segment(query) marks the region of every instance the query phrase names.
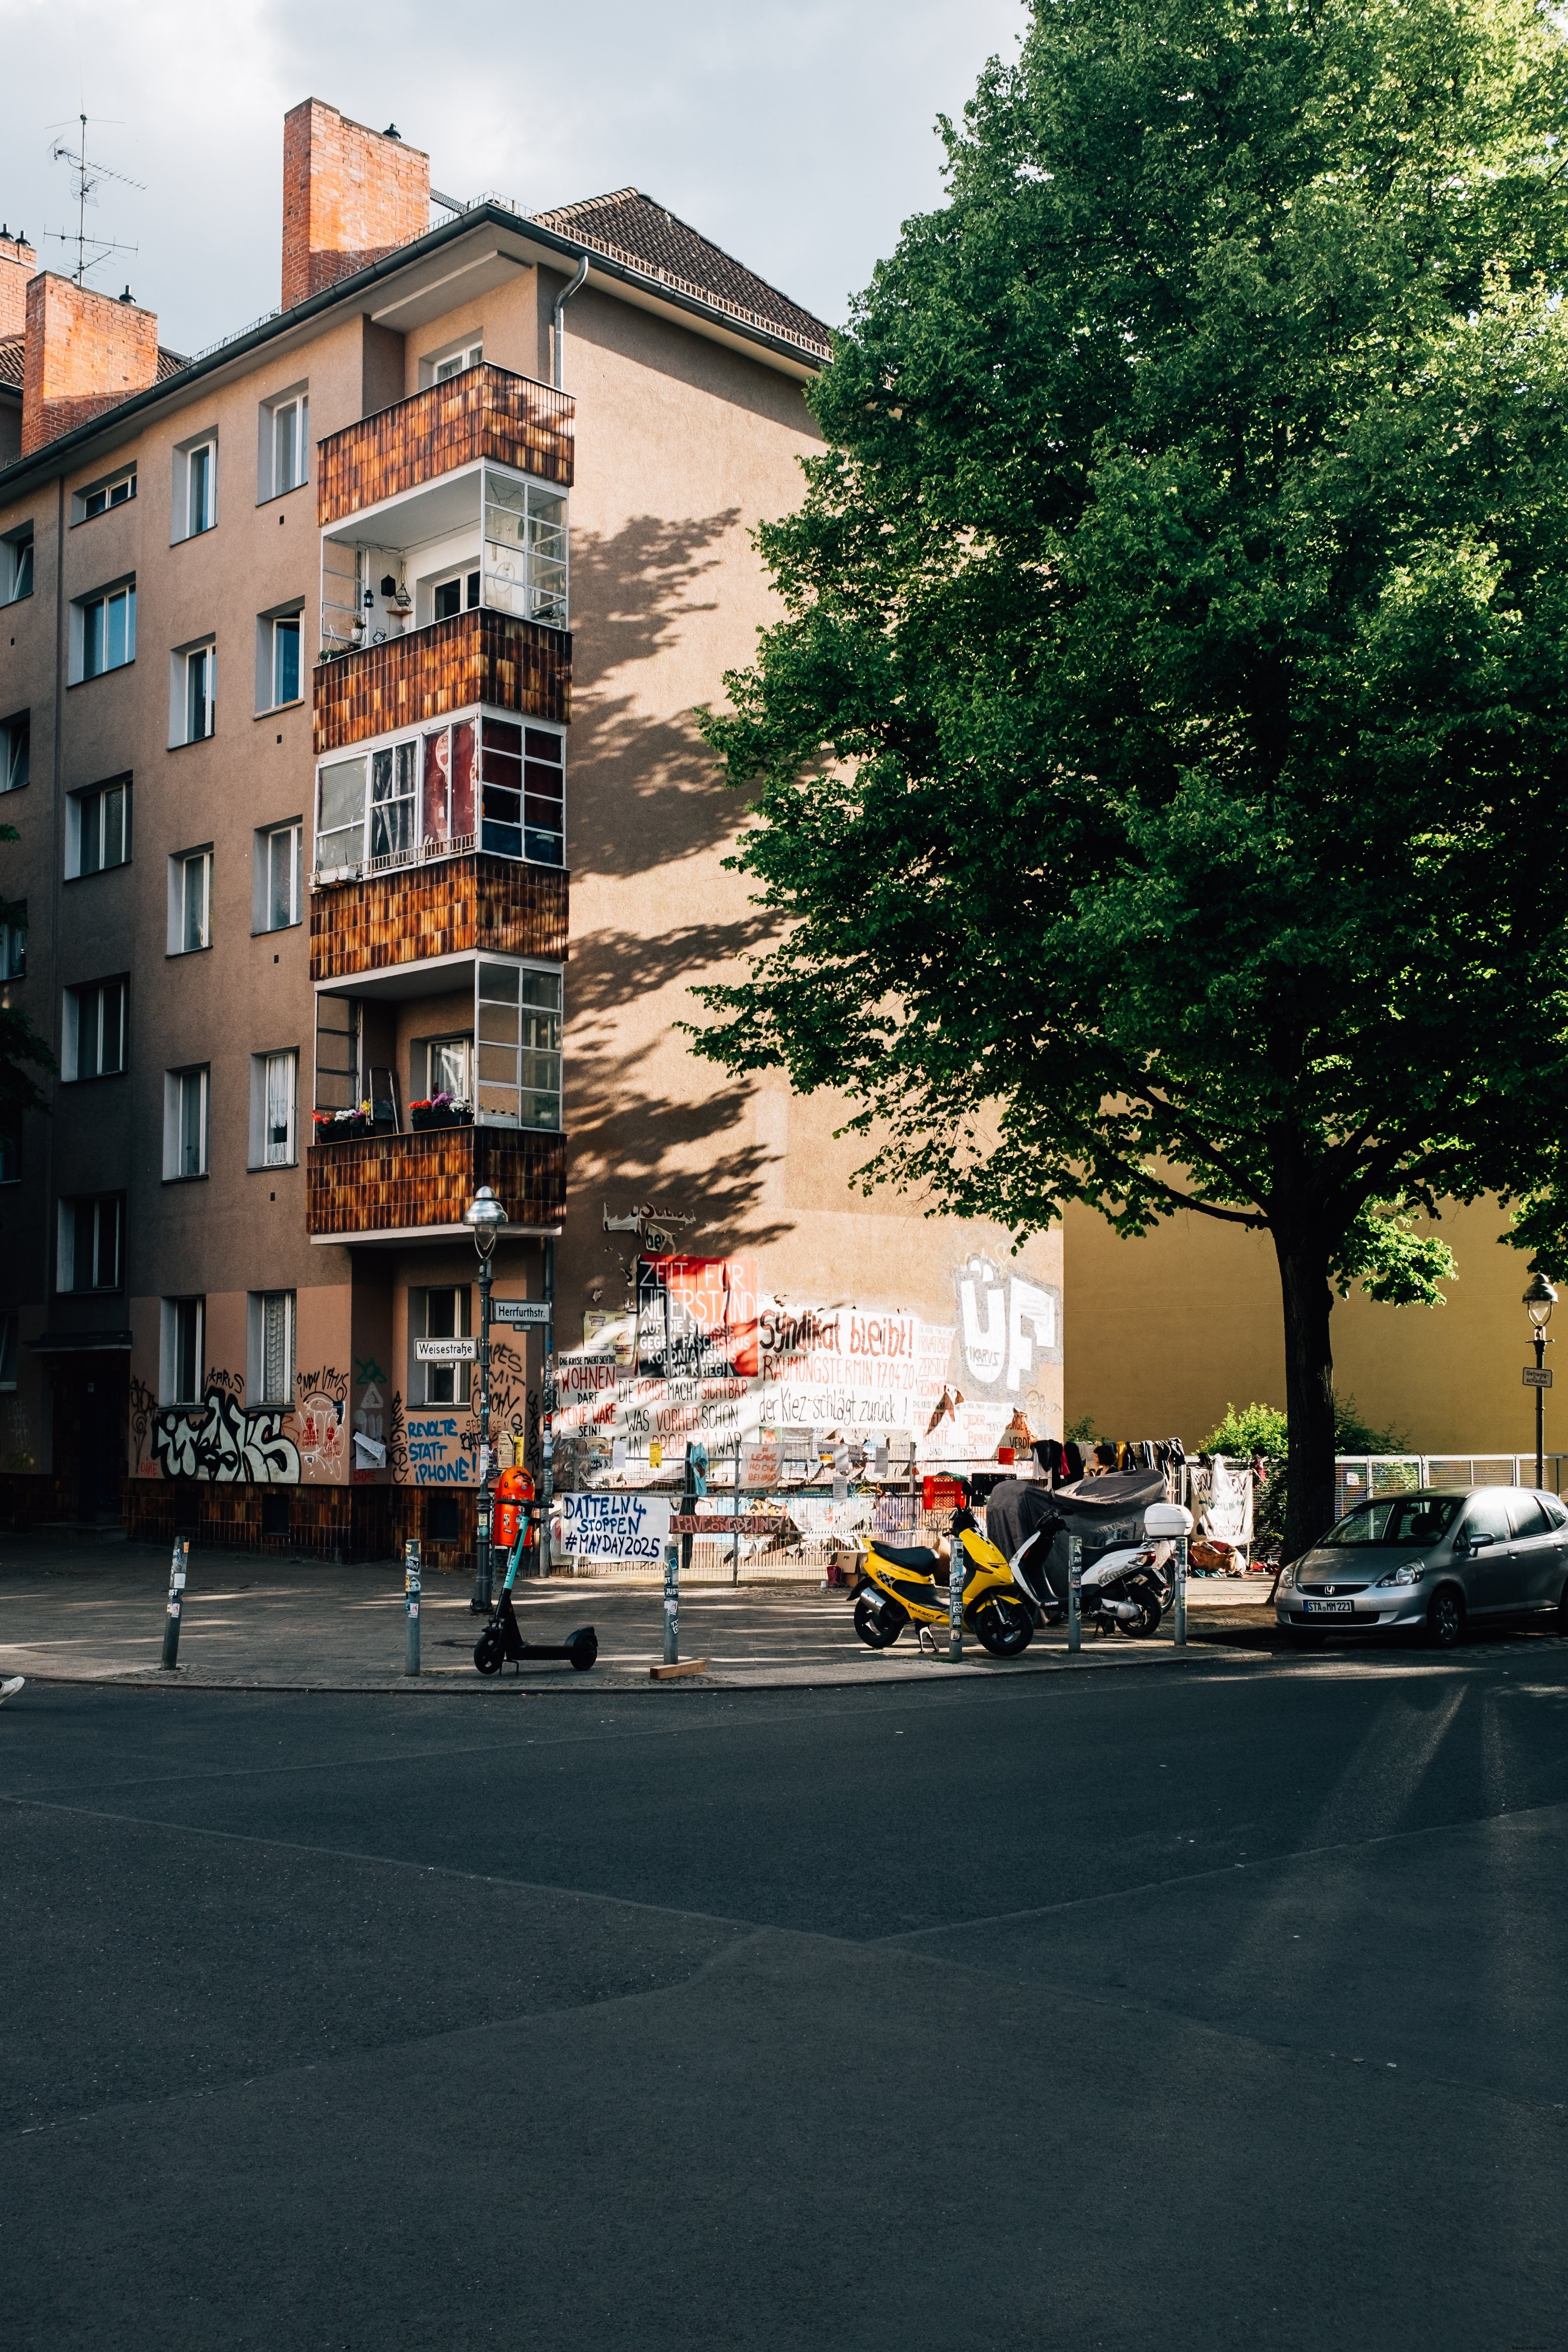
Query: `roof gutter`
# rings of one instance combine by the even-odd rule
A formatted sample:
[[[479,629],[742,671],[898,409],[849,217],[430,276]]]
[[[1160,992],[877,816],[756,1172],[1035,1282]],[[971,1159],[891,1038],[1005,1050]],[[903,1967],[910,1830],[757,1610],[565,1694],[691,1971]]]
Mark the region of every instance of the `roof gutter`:
[[[558,295],[552,311],[552,380],[555,390],[563,390],[564,331],[564,310],[567,304],[580,289],[589,274],[590,257],[586,249],[582,254],[575,275]]]

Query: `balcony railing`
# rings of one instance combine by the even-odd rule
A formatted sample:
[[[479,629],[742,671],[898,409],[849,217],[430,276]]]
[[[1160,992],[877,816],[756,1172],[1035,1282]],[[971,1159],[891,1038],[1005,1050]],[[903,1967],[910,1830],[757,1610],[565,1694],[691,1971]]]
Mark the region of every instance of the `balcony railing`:
[[[514,1228],[557,1228],[564,1218],[566,1193],[565,1137],[489,1127],[460,1127],[403,1134],[368,1136],[339,1143],[311,1144],[307,1150],[307,1225],[312,1237],[342,1241],[461,1234],[463,1213],[481,1183],[492,1186]]]
[[[530,957],[560,963],[567,959],[569,886],[566,871],[474,851],[460,854],[373,873],[361,879],[316,887],[310,899],[310,960],[312,982],[340,980],[406,963],[470,951]]]
[[[570,633],[481,607],[437,622],[428,627],[318,664],[313,674],[315,749],[318,754],[436,719],[476,704],[564,724],[570,720],[572,639]]]
[[[486,362],[322,440],[318,454],[318,516],[323,528],[486,457],[570,488],[573,478],[574,403],[570,395]]]

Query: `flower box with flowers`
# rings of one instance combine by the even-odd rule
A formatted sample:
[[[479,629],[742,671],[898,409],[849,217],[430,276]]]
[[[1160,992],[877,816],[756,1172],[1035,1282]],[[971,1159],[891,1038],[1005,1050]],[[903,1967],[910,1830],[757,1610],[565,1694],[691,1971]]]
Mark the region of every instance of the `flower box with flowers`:
[[[472,1105],[439,1092],[429,1099],[411,1102],[409,1108],[411,1126],[415,1131],[466,1126],[472,1123]]]

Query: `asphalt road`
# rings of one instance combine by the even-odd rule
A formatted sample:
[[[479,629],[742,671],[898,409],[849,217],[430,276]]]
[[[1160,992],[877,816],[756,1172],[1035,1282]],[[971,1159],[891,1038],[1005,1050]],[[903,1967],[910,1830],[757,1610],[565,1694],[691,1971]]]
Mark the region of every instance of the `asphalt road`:
[[[0,2323],[8,2350],[418,2352],[523,2344],[550,2352],[1171,2347],[1340,2347],[1532,2352],[1568,2344],[1562,2269],[1568,2189],[1568,1643],[1537,1635],[1433,1659],[1411,1652],[882,1690],[652,1693],[476,1711],[422,1699],[30,1687],[0,1713],[0,1885],[5,1922]]]

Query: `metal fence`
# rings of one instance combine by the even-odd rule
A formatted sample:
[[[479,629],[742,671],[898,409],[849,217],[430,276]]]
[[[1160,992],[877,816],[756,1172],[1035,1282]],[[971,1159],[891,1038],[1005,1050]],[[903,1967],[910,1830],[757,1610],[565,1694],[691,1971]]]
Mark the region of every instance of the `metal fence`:
[[[1336,1517],[1366,1498],[1436,1486],[1535,1486],[1535,1458],[1532,1452],[1527,1454],[1473,1454],[1336,1456]],[[1559,1454],[1543,1456],[1544,1485],[1554,1493],[1563,1494],[1568,1475],[1568,1455]]]

